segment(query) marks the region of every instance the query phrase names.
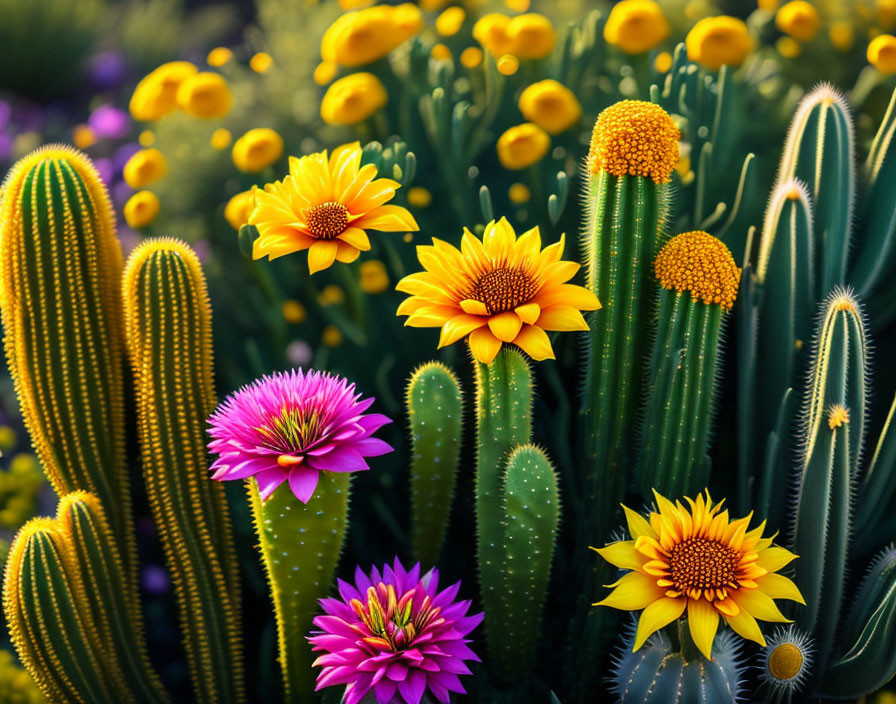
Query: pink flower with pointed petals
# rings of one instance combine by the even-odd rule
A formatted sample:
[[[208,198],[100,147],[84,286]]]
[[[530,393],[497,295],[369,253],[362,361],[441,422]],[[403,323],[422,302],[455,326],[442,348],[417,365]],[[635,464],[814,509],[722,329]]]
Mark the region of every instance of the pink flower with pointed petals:
[[[357,568],[353,585],[338,579],[340,599],[328,598],[319,601],[325,613],[314,619],[315,630],[308,639],[314,651],[321,653],[312,666],[323,667],[317,678],[316,691],[331,686],[346,685],[343,704],[358,704],[371,691],[379,704],[402,701],[406,704],[420,704],[427,689],[438,702],[448,703],[452,692],[465,694],[459,676],[472,674],[464,661],[480,661],[467,644],[471,642],[467,637],[483,620],[483,614],[467,615],[471,601],[455,601],[460,582],[438,592],[438,570],[433,569],[421,576],[419,563],[407,572],[396,557],[392,566],[385,565],[381,571],[374,567],[369,576]]]
[[[349,472],[369,469],[365,458],[389,453],[393,448],[371,434],[392,420],[381,414],[364,412],[373,404],[374,398],[362,399],[353,385],[343,378],[319,371],[297,369],[265,376],[240,389],[223,401],[209,419],[211,440],[208,450],[218,456],[211,467],[214,480],[239,480],[255,476],[262,501],[267,500],[278,486],[287,480],[291,490],[300,501],[307,503],[316,488],[320,471]]]

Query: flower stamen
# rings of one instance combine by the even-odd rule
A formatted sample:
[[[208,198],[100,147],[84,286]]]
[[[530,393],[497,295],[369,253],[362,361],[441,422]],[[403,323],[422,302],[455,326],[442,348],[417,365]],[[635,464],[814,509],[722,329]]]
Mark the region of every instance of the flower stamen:
[[[470,297],[484,303],[490,315],[512,310],[518,306],[530,300],[535,294],[537,290],[537,284],[527,274],[517,268],[509,268],[505,267],[491,270],[482,275],[475,284]]]
[[[305,218],[307,231],[317,239],[332,240],[345,231],[349,223],[349,210],[344,204],[333,201],[328,201],[304,209],[303,214]]]
[[[736,571],[741,559],[741,551],[706,538],[692,538],[671,547],[669,560],[670,578],[676,591],[690,595],[703,593],[708,601],[713,601],[717,595],[717,590],[722,591],[729,587],[737,587]]]

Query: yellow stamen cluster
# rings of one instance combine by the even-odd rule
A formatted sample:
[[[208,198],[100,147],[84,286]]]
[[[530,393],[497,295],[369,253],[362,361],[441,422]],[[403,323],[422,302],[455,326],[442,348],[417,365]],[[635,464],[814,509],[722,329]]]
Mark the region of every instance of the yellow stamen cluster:
[[[785,642],[776,647],[769,656],[768,665],[769,672],[775,679],[783,681],[790,680],[800,674],[804,659],[801,650],[794,643]]]
[[[366,603],[356,599],[350,600],[350,606],[357,617],[367,626],[374,636],[362,639],[372,645],[387,646],[392,652],[398,652],[409,646],[417,635],[434,619],[439,615],[441,609],[432,605],[431,598],[427,595],[420,604],[414,617],[414,590],[407,591],[399,600],[393,585],[386,585],[381,582],[376,586],[369,587],[366,594]]]
[[[853,313],[854,314],[858,314],[858,308],[854,298],[848,295],[842,295],[831,302],[831,308],[836,311]]]
[[[663,288],[690,292],[695,300],[708,304],[718,304],[725,310],[731,310],[737,295],[741,272],[727,247],[718,239],[703,231],[694,231],[676,235],[661,249],[654,262],[654,272]]]
[[[341,203],[330,201],[317,204],[305,210],[304,214],[306,218],[306,227],[309,233],[319,239],[330,240],[345,231],[349,223],[349,212],[347,207]]]
[[[588,161],[590,173],[606,172],[616,176],[635,175],[651,178],[656,183],[668,182],[679,158],[679,147],[680,131],[668,113],[658,105],[646,101],[624,100],[604,110],[599,116],[593,131]]]
[[[538,287],[531,277],[519,269],[499,268],[487,272],[478,280],[474,286],[470,297],[484,304],[490,315],[512,310],[521,304],[530,300],[536,292]]]
[[[741,551],[713,540],[702,538],[692,538],[674,546],[670,552],[669,561],[671,589],[680,594],[686,594],[692,598],[699,599],[705,592],[709,601],[714,596],[721,600],[727,598],[727,587],[736,588],[738,584],[736,574],[742,555]]]
[[[828,427],[832,430],[850,422],[850,417],[848,409],[840,405],[834,405],[829,409],[828,418]]]

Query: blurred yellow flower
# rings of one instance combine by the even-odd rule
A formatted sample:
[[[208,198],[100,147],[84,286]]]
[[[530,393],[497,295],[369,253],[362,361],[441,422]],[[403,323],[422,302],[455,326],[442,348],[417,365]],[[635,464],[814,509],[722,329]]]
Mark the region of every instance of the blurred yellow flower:
[[[779,8],[775,16],[775,23],[778,29],[799,41],[804,42],[814,38],[821,26],[821,20],[815,7],[805,0],[792,0]]]
[[[123,169],[123,176],[128,185],[135,189],[141,188],[156,181],[166,175],[168,170],[167,162],[163,154],[155,148],[137,150],[126,163]]]
[[[212,133],[210,141],[212,147],[217,150],[222,150],[228,147],[232,140],[232,134],[227,128],[218,128]]]
[[[269,70],[273,62],[272,56],[265,52],[258,52],[251,57],[249,64],[251,69],[257,73],[264,73]]]
[[[777,39],[775,43],[776,50],[782,58],[792,59],[797,58],[801,52],[801,46],[796,40],[789,36],[782,36]]]
[[[420,0],[420,8],[426,11],[437,11],[442,9],[451,0]]]
[[[155,141],[155,134],[150,130],[142,130],[138,136],[138,143],[143,147],[150,147]]]
[[[131,196],[124,206],[123,213],[126,221],[129,227],[136,229],[142,228],[150,224],[156,217],[160,208],[160,203],[158,197],[150,191],[142,190]]]
[[[206,61],[211,67],[221,67],[230,61],[233,56],[232,50],[227,47],[220,46],[213,49],[208,53]]]
[[[691,29],[686,38],[686,44],[688,59],[698,63],[710,70],[717,70],[724,65],[735,67],[740,65],[753,48],[754,44],[746,25],[741,19],[728,16],[717,16],[702,19]]]
[[[854,41],[854,31],[852,25],[846,21],[839,21],[832,24],[828,31],[828,35],[832,45],[838,50],[845,52],[852,48]]]
[[[133,118],[139,121],[155,121],[175,110],[177,106],[177,92],[180,85],[184,80],[197,72],[196,66],[189,62],[183,61],[175,61],[161,65],[146,76],[137,84],[129,104],[129,109]]]
[[[662,73],[668,72],[672,65],[673,58],[670,52],[663,51],[657,54],[657,55],[654,61],[654,67],[657,72]]]
[[[426,208],[432,203],[432,195],[428,189],[420,186],[415,186],[408,189],[407,199],[409,204],[414,207],[421,208]]]
[[[442,43],[436,43],[431,50],[431,55],[434,60],[441,61],[447,61],[452,59],[452,53],[448,46]]]
[[[336,347],[341,345],[343,341],[343,336],[340,330],[335,325],[327,325],[322,332],[322,341],[325,346],[330,347]]]
[[[363,291],[368,294],[378,294],[383,292],[388,289],[390,283],[386,268],[382,261],[378,260],[371,260],[360,263],[360,286]]]
[[[340,286],[331,284],[325,287],[318,296],[318,302],[323,306],[339,305],[345,301],[345,292]]]
[[[544,157],[550,147],[550,137],[542,128],[535,124],[527,122],[510,128],[499,137],[497,144],[497,150],[500,162],[505,168],[513,170],[523,169],[536,163]]]
[[[321,42],[321,55],[323,60],[349,67],[355,67],[370,63],[383,57],[402,43],[422,30],[423,24],[422,16],[418,7],[409,3],[397,6],[381,5],[346,13],[338,18],[326,31]]]
[[[530,4],[530,0],[505,0],[505,6],[509,9],[516,12],[525,12],[529,10]]]
[[[235,194],[228,202],[225,207],[224,214],[227,221],[237,232],[241,227],[249,222],[249,217],[255,205],[255,188]]]
[[[507,32],[507,28],[510,22],[510,16],[498,13],[488,13],[479,18],[472,28],[472,35],[483,47],[491,52],[493,56],[500,57],[510,52],[511,47]]]
[[[507,54],[500,57],[497,62],[497,69],[502,75],[509,76],[517,72],[519,68],[519,59],[515,56],[511,54]]]
[[[78,124],[73,130],[73,143],[76,148],[82,150],[86,149],[96,143],[96,136],[93,130],[86,124]]]
[[[443,36],[453,36],[460,30],[466,18],[466,12],[462,7],[456,6],[452,6],[443,11],[436,19],[435,26],[437,33]]]
[[[468,47],[460,54],[460,61],[463,66],[469,69],[475,68],[481,64],[483,59],[483,51],[477,47]]]
[[[770,12],[774,12],[778,6],[779,0],[757,0],[757,5],[759,9],[764,10]]]
[[[511,52],[516,56],[522,59],[537,59],[545,57],[552,52],[556,39],[554,29],[549,19],[541,14],[533,13],[527,13],[515,17],[508,23],[506,31],[508,39],[511,45]]]
[[[0,452],[7,453],[13,450],[16,444],[16,434],[13,428],[7,425],[0,426]]]
[[[525,184],[517,182],[511,185],[508,190],[508,198],[513,203],[519,205],[527,203],[531,198],[531,190]]]
[[[883,34],[878,36],[869,43],[867,50],[867,58],[869,62],[873,66],[884,75],[891,75],[896,73],[896,37],[888,34]]]
[[[555,80],[547,79],[528,86],[522,93],[519,100],[519,108],[525,118],[541,127],[551,134],[558,134],[568,129],[576,124],[581,116],[581,106],[572,91]]]
[[[670,28],[659,4],[653,0],[622,0],[612,8],[604,28],[604,37],[607,42],[630,54],[641,54],[654,48],[669,36]]]
[[[228,113],[232,107],[233,99],[227,82],[221,75],[213,72],[199,72],[184,80],[178,88],[177,97],[178,104],[184,111],[193,116],[203,119],[221,118]]]
[[[338,71],[338,65],[333,62],[323,61],[317,65],[314,71],[313,77],[316,83],[321,86],[324,86],[330,83],[335,77]]]
[[[292,324],[301,324],[307,317],[307,310],[299,301],[292,299],[287,299],[282,306],[282,314],[286,322]]]
[[[896,0],[877,0],[876,4],[876,8],[877,21],[884,27],[888,29],[896,25]]]
[[[385,89],[379,79],[373,73],[361,72],[342,77],[332,83],[324,95],[320,109],[321,118],[329,124],[340,125],[351,125],[365,120],[384,106],[388,99]]]
[[[235,142],[232,151],[233,162],[238,169],[244,172],[258,172],[275,162],[283,154],[284,144],[282,137],[274,130],[269,128],[256,128],[247,132]]]
[[[369,6],[373,4],[376,0],[339,0],[341,9],[345,11],[353,10]]]
[[[337,261],[347,263],[356,260],[361,251],[367,251],[371,248],[366,230],[401,232],[420,229],[407,208],[388,204],[401,184],[388,178],[376,178],[377,170],[374,164],[361,165],[361,144],[357,142],[338,147],[328,156],[327,150],[298,158],[290,158],[289,175],[282,180],[264,185],[264,191],[256,192],[256,205],[249,222],[257,227],[260,235],[254,242],[253,258],[275,258],[307,249],[310,274],[325,269]]]

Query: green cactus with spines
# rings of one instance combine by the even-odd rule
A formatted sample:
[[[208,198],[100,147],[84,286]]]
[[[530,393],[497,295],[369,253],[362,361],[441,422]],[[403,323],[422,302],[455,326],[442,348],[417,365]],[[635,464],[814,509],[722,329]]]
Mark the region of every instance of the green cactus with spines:
[[[292,704],[303,704],[314,701],[314,672],[311,665],[314,659],[311,648],[306,639],[314,616],[319,610],[318,601],[329,593],[348,528],[350,477],[347,473],[321,472],[313,498],[307,505],[297,501],[286,483],[262,503],[255,480],[248,482],[249,500],[274,607],[277,628],[279,659],[284,684],[285,702]]]
[[[718,375],[718,360],[724,316],[733,305],[739,287],[740,271],[730,253],[721,241],[701,230],[676,236],[665,245],[654,262],[655,273],[660,285],[656,335],[649,368],[646,405],[643,420],[639,472],[641,493],[646,499],[655,490],[668,497],[698,492],[708,484],[709,464],[706,458]]]
[[[503,505],[502,510],[503,536],[502,547],[503,557],[502,564],[503,582],[499,613],[493,613],[490,643],[497,665],[505,679],[510,680],[520,671],[528,671],[534,663],[560,515],[559,494],[556,473],[544,451],[528,444],[515,448],[507,460],[502,483]]]
[[[5,572],[3,604],[13,643],[27,669],[50,701],[80,702],[87,704],[121,701],[155,704],[169,701],[148,661],[140,624],[131,620],[131,606],[126,596],[121,557],[116,547],[117,542],[97,498],[82,491],[62,497],[56,519],[34,518],[19,531],[11,548]]]
[[[415,559],[424,564],[436,564],[447,530],[459,463],[463,424],[462,392],[456,377],[446,366],[438,362],[430,362],[419,367],[412,375],[407,388],[406,399],[411,435],[411,453],[410,476],[412,542]]]
[[[896,532],[896,521],[893,517],[891,507],[896,494],[896,397],[895,395],[867,469],[858,488],[859,501],[856,505],[853,546],[863,554],[868,554],[878,547]]]
[[[861,312],[855,299],[847,290],[835,289],[824,303],[814,342],[810,377],[804,400],[800,429],[801,456],[798,466],[798,489],[793,519],[792,550],[800,557],[795,566],[795,579],[807,604],[795,611],[798,625],[814,636],[818,645],[819,663],[816,672],[825,672],[825,660],[832,652],[845,584],[854,484],[857,480],[866,413],[867,344]]]
[[[195,696],[202,702],[236,702],[245,700],[240,625],[239,579],[224,486],[209,480],[204,425],[216,402],[213,386],[211,339],[211,313],[202,272],[194,252],[181,241],[165,238],[147,240],[130,255],[122,283],[128,353],[135,375],[135,390],[144,479],[174,587]]]
[[[136,586],[136,557],[125,449],[125,427],[122,314],[119,289],[122,266],[121,250],[115,231],[115,218],[105,185],[87,157],[70,147],[55,145],[37,150],[17,162],[4,181],[0,221],[0,303],[7,360],[25,422],[35,450],[55,491],[61,495],[77,490],[91,491],[107,508],[109,519],[120,545],[128,580]]]
[[[834,287],[845,283],[854,213],[856,185],[854,137],[852,120],[849,108],[843,96],[829,84],[821,84],[804,97],[794,117],[786,139],[777,178],[777,186],[795,178],[806,184],[814,207],[814,235],[817,246],[815,279],[817,287],[814,293],[819,299]]]

